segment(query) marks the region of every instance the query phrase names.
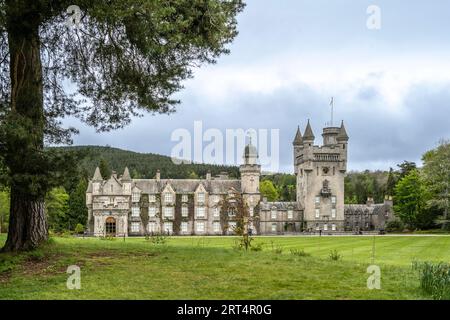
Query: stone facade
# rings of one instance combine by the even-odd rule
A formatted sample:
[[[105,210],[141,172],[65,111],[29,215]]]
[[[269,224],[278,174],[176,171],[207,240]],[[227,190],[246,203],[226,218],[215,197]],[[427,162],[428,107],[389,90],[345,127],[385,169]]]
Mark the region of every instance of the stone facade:
[[[328,127],[323,129],[323,146],[314,145],[315,138],[309,120],[303,136],[299,127],[293,143],[294,159],[294,171],[297,177],[297,202],[269,202],[261,197],[259,187],[261,172],[256,148],[250,143],[244,150],[244,161],[240,168],[240,179],[230,179],[226,173],[213,178],[209,173],[205,179],[161,179],[159,170],[154,179],[132,179],[127,168],[119,178],[115,172],[107,179],[103,180],[98,167],[89,183],[86,195],[88,211],[88,231],[95,236],[135,236],[149,234],[166,233],[180,235],[222,235],[231,234],[236,223],[232,212],[227,213],[227,225],[221,219],[221,205],[235,194],[239,194],[248,207],[250,216],[249,231],[253,234],[274,234],[299,233],[305,231],[321,231],[329,233],[353,230],[358,226],[363,230],[382,228],[392,215],[389,204],[373,205],[368,209],[360,205],[344,205],[344,180],[347,164],[348,137],[343,122],[340,127]]]

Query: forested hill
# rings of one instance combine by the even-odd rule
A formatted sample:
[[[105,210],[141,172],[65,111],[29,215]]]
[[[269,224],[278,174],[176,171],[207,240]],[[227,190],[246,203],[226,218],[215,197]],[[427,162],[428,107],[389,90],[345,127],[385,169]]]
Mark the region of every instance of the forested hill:
[[[95,168],[101,164],[106,165],[108,171],[115,171],[121,176],[125,167],[129,168],[132,178],[154,178],[157,170],[161,170],[161,178],[171,178],[175,179],[205,177],[207,172],[211,170],[212,176],[217,175],[222,172],[228,172],[231,177],[239,177],[239,167],[205,164],[182,164],[178,165],[173,163],[170,157],[151,153],[139,153],[111,147],[95,146],[72,146],[70,147],[58,147],[57,150],[65,150],[73,152],[80,157],[79,165],[81,174],[86,177],[92,177],[94,173]]]

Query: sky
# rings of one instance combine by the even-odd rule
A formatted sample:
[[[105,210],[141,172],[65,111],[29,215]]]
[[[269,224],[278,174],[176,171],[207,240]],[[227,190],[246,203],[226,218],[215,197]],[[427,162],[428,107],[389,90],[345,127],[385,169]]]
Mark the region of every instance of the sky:
[[[108,145],[138,152],[170,155],[177,142],[171,140],[172,133],[180,127],[194,133],[194,121],[202,121],[203,129],[217,128],[225,135],[225,129],[279,129],[278,172],[293,172],[292,143],[298,125],[303,131],[309,118],[318,144],[322,144],[321,130],[330,119],[330,98],[334,97],[334,113],[335,125],[344,120],[349,137],[349,170],[387,170],[406,160],[420,163],[421,155],[436,146],[440,139],[450,138],[450,5],[449,0],[327,0],[248,0],[246,9],[238,17],[239,35],[230,46],[231,54],[218,59],[217,64],[204,66],[194,71],[194,78],[186,81],[184,89],[174,96],[182,101],[174,115],[146,115],[135,120],[126,128],[108,133],[99,133],[73,119],[66,120],[66,124],[75,125],[81,133],[74,137],[74,145]],[[366,9],[373,5],[378,6],[380,15]],[[378,29],[368,28],[368,22],[374,22]]]

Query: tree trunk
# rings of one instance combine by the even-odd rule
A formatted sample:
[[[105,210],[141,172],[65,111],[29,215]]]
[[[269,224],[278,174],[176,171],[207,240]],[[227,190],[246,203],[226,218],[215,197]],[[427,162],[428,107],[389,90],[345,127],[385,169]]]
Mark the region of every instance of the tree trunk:
[[[10,172],[11,196],[10,219],[7,241],[3,249],[5,251],[12,251],[29,250],[37,247],[48,238],[47,224],[44,208],[44,201],[48,180],[46,173],[48,169],[43,152],[44,120],[42,67],[40,53],[41,46],[39,35],[40,15],[30,5],[28,1],[11,1],[7,2],[7,26],[10,61],[11,93],[10,111],[6,123],[6,142],[5,162]]]

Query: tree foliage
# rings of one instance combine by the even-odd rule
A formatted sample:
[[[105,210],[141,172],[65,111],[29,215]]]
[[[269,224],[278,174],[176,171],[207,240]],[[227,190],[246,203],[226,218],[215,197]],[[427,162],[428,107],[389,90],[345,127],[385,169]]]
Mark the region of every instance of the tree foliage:
[[[260,182],[260,186],[259,188],[262,196],[267,198],[268,201],[274,201],[278,200],[279,196],[277,191],[275,187],[271,181],[269,180],[264,180]]]
[[[431,194],[431,198],[428,203],[431,208],[436,208],[442,212],[441,219],[438,221],[444,230],[450,227],[449,215],[450,209],[450,141],[442,141],[437,148],[424,154],[423,159],[424,164],[423,169],[424,176],[427,188]]]

